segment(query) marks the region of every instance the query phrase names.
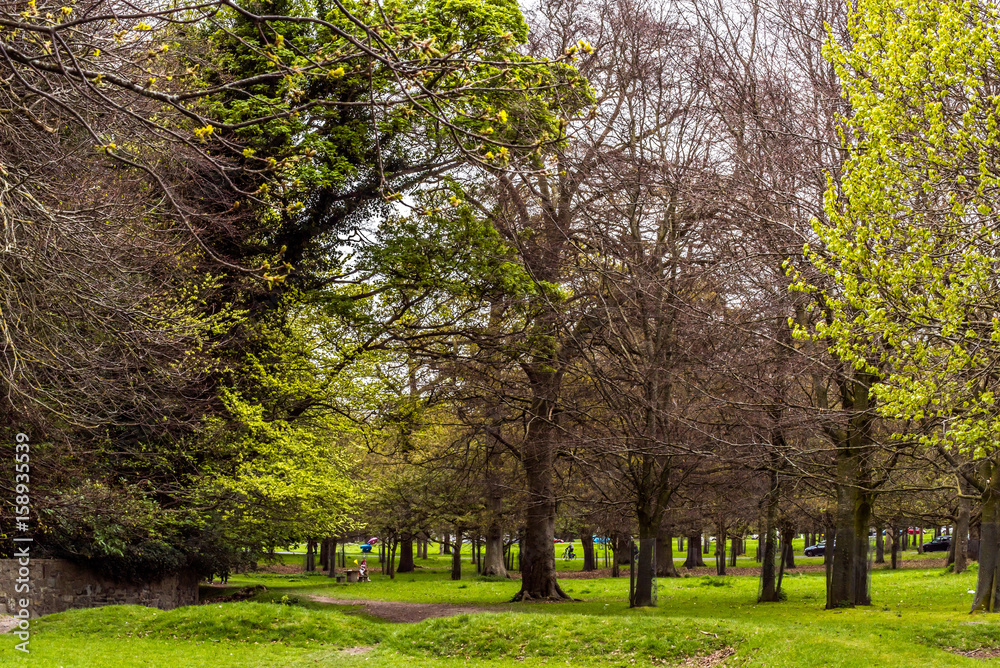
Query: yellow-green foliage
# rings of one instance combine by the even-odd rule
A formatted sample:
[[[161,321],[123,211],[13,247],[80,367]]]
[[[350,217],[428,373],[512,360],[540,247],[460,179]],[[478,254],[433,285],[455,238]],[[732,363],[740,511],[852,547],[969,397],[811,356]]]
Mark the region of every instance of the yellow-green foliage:
[[[257,536],[284,542],[337,534],[352,528],[354,503],[359,493],[351,471],[357,458],[355,446],[359,425],[331,407],[338,400],[337,385],[326,381],[309,345],[309,336],[272,329],[267,331],[265,351],[247,356],[242,382],[250,388],[245,393],[229,387],[221,392],[230,419],[214,423],[210,429],[229,454],[229,468],[210,479],[208,493],[227,498],[225,520],[240,537]]]
[[[997,360],[1000,324],[997,318],[996,262],[998,189],[1000,182],[998,111],[1000,100],[993,83],[1000,72],[1000,20],[995,6],[989,3],[924,0],[859,0],[852,5],[849,25],[850,45],[830,39],[825,52],[841,78],[851,112],[843,120],[843,139],[849,153],[840,183],[831,180],[826,196],[827,219],[813,225],[823,244],[821,249],[805,249],[810,260],[831,280],[834,287],[826,290],[799,279],[798,288],[811,292],[832,317],[817,329],[841,358],[882,377],[873,390],[884,416],[920,420],[950,418],[947,440],[977,455],[1000,435],[993,388],[985,373]]]

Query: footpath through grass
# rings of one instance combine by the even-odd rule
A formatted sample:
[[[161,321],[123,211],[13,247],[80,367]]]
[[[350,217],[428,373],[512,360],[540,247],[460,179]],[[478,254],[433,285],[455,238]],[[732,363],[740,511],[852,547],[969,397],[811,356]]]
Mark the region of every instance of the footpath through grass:
[[[985,662],[952,652],[1000,647],[1000,615],[967,615],[976,574],[951,575],[936,569],[877,570],[872,576],[875,605],[868,608],[822,611],[824,578],[821,573],[785,574],[786,602],[756,605],[758,581],[755,577],[693,577],[659,581],[659,608],[630,610],[627,606],[628,578],[563,579],[563,589],[583,602],[552,604],[509,604],[518,582],[477,579],[470,571],[461,582],[448,581],[443,558],[419,562],[426,568],[389,580],[376,572],[371,583],[339,585],[323,575],[256,575],[233,578],[230,588],[261,583],[269,589],[252,602],[213,603],[166,612],[130,606],[65,612],[39,620],[33,630],[29,656],[12,650],[16,638],[7,636],[0,647],[0,666],[103,667],[143,666],[172,668],[236,666],[504,666],[547,665],[598,666],[679,665],[690,657],[725,654],[724,647],[736,650],[721,666],[981,666]],[[309,594],[334,598],[462,604],[486,608],[489,612],[428,620],[414,624],[394,624],[370,617],[358,606],[328,605],[309,601]]]

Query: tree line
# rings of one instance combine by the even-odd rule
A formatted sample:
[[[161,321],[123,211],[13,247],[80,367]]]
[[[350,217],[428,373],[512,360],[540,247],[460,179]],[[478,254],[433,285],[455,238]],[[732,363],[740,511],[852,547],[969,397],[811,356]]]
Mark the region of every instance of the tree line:
[[[672,539],[685,534],[692,562],[709,526],[724,554],[726,536],[761,535],[763,601],[778,601],[792,534],[823,532],[829,540],[827,607],[869,604],[870,532],[888,526],[895,546],[906,526],[955,524],[954,567],[964,568],[969,527],[980,539],[976,608],[994,610],[1000,600],[993,393],[993,116],[995,12],[974,5],[796,0],[714,1],[552,0],[524,12],[511,2],[311,3],[215,2],[167,8],[93,1],[63,8],[34,2],[3,14],[3,175],[3,423],[42,442],[34,467],[39,540],[53,553],[145,578],[190,564],[205,570],[256,560],[279,544],[344,535],[365,522],[402,541],[403,557],[433,526],[484,537],[486,574],[504,574],[504,541],[519,536],[521,600],[566,598],[556,579],[553,539],[559,533],[637,536],[636,606],[654,603],[653,577],[673,575]]]

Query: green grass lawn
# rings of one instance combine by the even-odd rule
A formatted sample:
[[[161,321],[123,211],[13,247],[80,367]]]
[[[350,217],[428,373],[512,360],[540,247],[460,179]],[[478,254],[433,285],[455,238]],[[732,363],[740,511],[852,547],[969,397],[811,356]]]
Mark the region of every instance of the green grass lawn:
[[[115,668],[138,666],[181,668],[207,666],[498,666],[550,665],[595,666],[680,665],[686,657],[709,654],[727,646],[737,651],[724,666],[974,666],[985,662],[945,651],[1000,647],[1000,615],[968,615],[975,573],[952,575],[936,569],[875,570],[872,579],[875,604],[869,608],[823,611],[823,574],[793,572],[785,576],[786,602],[756,605],[757,577],[692,577],[659,580],[659,608],[629,610],[627,603],[628,578],[562,579],[563,589],[582,602],[554,604],[509,604],[518,582],[477,579],[472,564],[465,563],[461,582],[447,579],[447,556],[432,555],[432,559],[416,561],[422,569],[390,580],[380,574],[372,557],[373,582],[342,585],[321,574],[288,576],[261,574],[233,577],[230,588],[263,583],[269,590],[250,603],[212,603],[166,612],[130,606],[71,611],[37,620],[33,629],[29,656],[14,651],[15,637],[6,636],[0,649],[0,666]],[[335,598],[457,603],[483,607],[489,612],[428,620],[414,624],[394,624],[367,616],[358,607],[328,605],[307,600],[309,593]]]

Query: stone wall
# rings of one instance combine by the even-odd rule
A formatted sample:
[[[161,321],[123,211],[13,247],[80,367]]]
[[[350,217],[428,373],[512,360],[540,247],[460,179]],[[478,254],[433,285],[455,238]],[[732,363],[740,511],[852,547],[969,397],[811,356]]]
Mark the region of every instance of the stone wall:
[[[192,573],[184,572],[165,578],[161,582],[139,585],[117,583],[69,561],[58,559],[30,559],[30,588],[28,594],[16,592],[19,564],[15,559],[0,559],[0,614],[10,614],[18,610],[17,601],[29,597],[31,617],[36,617],[76,608],[86,608],[117,604],[137,604],[166,610],[198,603],[198,577]]]

